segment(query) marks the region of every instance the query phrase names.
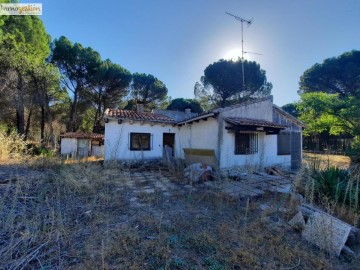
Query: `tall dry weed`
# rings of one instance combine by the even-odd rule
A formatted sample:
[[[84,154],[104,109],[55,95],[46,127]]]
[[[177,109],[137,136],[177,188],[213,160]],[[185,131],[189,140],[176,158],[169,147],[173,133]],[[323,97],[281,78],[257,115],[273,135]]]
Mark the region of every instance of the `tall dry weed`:
[[[0,159],[2,162],[13,161],[17,160],[22,159],[27,155],[28,151],[26,142],[24,140],[23,136],[18,135],[13,133],[9,135],[5,134],[7,133],[0,132]]]
[[[295,190],[304,196],[306,202],[322,208],[330,214],[333,214],[355,226],[359,226],[360,204],[359,205],[360,194],[359,190],[360,186],[360,165],[353,166],[348,170],[342,168],[334,167],[329,160],[322,160],[314,158],[311,161],[305,162],[300,170],[298,171],[294,185]]]

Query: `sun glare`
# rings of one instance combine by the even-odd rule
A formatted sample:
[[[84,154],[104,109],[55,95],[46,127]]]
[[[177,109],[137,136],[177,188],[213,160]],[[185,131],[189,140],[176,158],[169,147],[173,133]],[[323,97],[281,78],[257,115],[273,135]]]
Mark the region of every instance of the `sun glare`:
[[[225,54],[224,59],[228,60],[232,60],[234,61],[238,60],[239,56],[241,58],[242,53],[241,49],[237,48],[235,49],[233,49],[229,51]]]

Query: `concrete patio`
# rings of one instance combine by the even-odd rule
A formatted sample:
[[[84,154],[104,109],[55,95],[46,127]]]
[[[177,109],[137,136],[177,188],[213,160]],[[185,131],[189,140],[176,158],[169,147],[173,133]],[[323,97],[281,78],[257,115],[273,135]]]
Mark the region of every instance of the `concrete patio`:
[[[203,183],[208,187],[216,189],[234,198],[254,197],[261,196],[266,192],[272,192],[289,193],[291,190],[292,181],[290,178],[284,177],[267,175],[263,174],[263,175],[250,174],[244,179],[239,180],[211,181]]]

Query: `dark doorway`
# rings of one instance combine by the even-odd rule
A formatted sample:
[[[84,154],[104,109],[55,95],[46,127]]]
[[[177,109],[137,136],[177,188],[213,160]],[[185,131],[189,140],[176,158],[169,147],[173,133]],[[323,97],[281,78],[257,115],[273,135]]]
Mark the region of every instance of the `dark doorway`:
[[[170,156],[172,157],[174,156],[175,142],[175,133],[163,133],[163,152],[166,156]]]

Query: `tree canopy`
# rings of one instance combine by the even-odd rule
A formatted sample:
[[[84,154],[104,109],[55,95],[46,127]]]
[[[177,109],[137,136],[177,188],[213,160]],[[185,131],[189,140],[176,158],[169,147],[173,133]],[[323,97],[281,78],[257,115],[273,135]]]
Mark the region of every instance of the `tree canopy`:
[[[286,112],[297,118],[299,117],[299,111],[297,105],[297,103],[295,102],[293,103],[289,103],[285,105],[284,104],[281,108]]]
[[[267,81],[266,72],[260,68],[260,65],[253,61],[242,60],[240,59],[236,61],[222,59],[209,65],[204,71],[204,76],[201,77],[202,86],[199,82],[195,86],[195,96],[198,98],[204,98],[207,96],[208,100],[218,106],[223,107],[253,98],[257,98],[267,96],[271,94],[272,84]],[[243,86],[242,64],[244,68],[244,84]]]
[[[199,113],[203,112],[203,108],[202,110],[200,103],[196,100],[192,99],[176,98],[177,99],[173,99],[166,109],[169,110],[174,110],[183,111],[186,109],[191,109],[191,111],[195,113]]]
[[[70,92],[70,106],[69,117],[67,123],[67,131],[74,131],[81,129],[87,131],[92,131],[101,132],[103,127],[100,126],[100,121],[106,108],[115,107],[129,92],[129,87],[132,77],[131,73],[120,65],[113,63],[110,59],[102,60],[98,52],[89,47],[84,47],[79,43],[73,43],[63,36],[54,41],[54,46],[52,60],[58,67],[60,71],[62,85]]]
[[[134,99],[143,103],[145,107],[149,107],[155,103],[159,103],[165,100],[168,92],[168,90],[164,83],[152,75],[148,74],[140,73],[133,73],[133,80],[131,84],[131,93]]]
[[[304,72],[300,79],[299,85],[300,87],[299,94],[311,92],[323,92],[331,94],[338,94],[340,99],[349,96],[356,96],[360,93],[358,91],[360,88],[360,51],[355,50],[343,53],[341,56],[325,59],[322,64],[315,64]]]
[[[94,117],[94,126],[93,130],[99,132],[99,130],[95,130],[97,125],[99,128],[99,119],[103,117],[104,112],[106,108],[110,108],[118,105],[119,101],[129,93],[129,85],[131,81],[132,76],[130,72],[121,66],[117,64],[113,63],[108,59],[104,60],[106,61],[102,61],[100,65],[97,69],[92,78],[91,83],[93,98],[94,105],[96,109]]]
[[[151,75],[135,73],[134,78],[128,70],[108,59],[103,60],[98,52],[90,47],[86,47],[79,43],[74,43],[64,36],[56,39],[52,42],[39,16],[0,16],[0,106],[2,110],[0,114],[0,129],[5,130],[9,133],[15,131],[25,139],[29,136],[34,140],[40,139],[41,143],[48,142],[54,144],[59,133],[65,131],[73,131],[102,132],[104,127],[101,119],[106,108],[113,108],[130,101],[142,101],[147,108],[152,108],[156,107],[164,109],[169,105],[171,98],[167,96],[167,88],[163,82]],[[15,2],[8,0],[0,0],[0,3]]]
[[[52,55],[52,61],[59,68],[61,75],[61,80],[62,86],[66,87],[69,92],[71,92],[71,100],[69,116],[69,120],[67,123],[67,131],[75,131],[80,127],[82,119],[82,114],[84,114],[87,108],[86,103],[91,99],[91,95],[89,89],[91,85],[91,81],[101,64],[101,59],[100,54],[89,47],[85,48],[79,43],[72,44],[72,42],[65,37],[63,36],[54,41],[54,47]]]
[[[299,81],[301,98],[297,107],[300,114],[300,119],[304,121],[308,126],[305,133],[316,133],[327,132],[332,135],[349,134],[356,136],[360,136],[360,51],[346,52],[339,56],[327,59],[321,64],[316,64],[304,72]]]
[[[1,86],[0,91],[7,96],[8,108],[15,108],[17,133],[27,136],[30,125],[31,116],[35,109],[34,105],[36,101],[34,97],[39,94],[40,89],[36,82],[38,70],[44,69],[47,64],[46,60],[50,52],[49,44],[50,38],[46,31],[42,22],[37,16],[9,16],[2,22],[2,35],[0,40],[1,44],[0,51],[1,73]],[[27,109],[28,111],[28,120],[25,119]]]

